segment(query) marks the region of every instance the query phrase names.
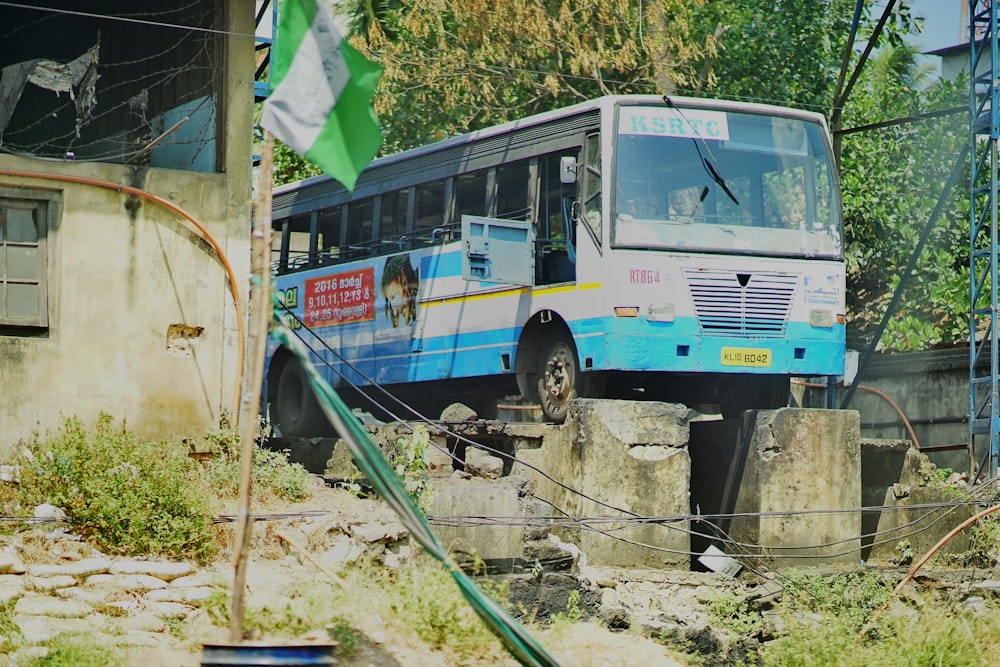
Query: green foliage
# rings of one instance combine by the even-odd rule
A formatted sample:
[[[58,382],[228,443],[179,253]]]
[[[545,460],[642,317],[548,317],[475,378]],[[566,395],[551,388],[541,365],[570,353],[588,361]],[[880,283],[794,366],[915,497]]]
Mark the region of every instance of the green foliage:
[[[556,613],[551,616],[552,625],[556,626],[580,622],[585,617],[585,611],[580,606],[580,590],[571,590],[568,596],[566,610],[563,612]]]
[[[785,579],[785,607],[799,614],[817,614],[824,619],[836,619],[857,633],[866,624],[871,614],[882,605],[891,594],[892,588],[883,581],[879,573],[870,570],[828,577],[813,573],[793,573]]]
[[[335,617],[332,622],[327,625],[326,629],[327,633],[331,640],[337,642],[337,647],[336,651],[339,656],[347,658],[353,655],[357,651],[359,640],[359,633],[350,624],[348,620],[340,617]]]
[[[283,143],[275,139],[273,171],[273,182],[277,185],[295,182],[319,175],[321,171]]]
[[[844,135],[841,174],[844,208],[848,290],[848,325],[864,340],[870,340],[893,295],[963,145],[968,141],[967,116],[959,114]],[[967,340],[969,304],[968,227],[968,167],[964,166],[910,278],[909,285],[880,342],[886,351],[909,351]],[[968,79],[951,82],[941,81],[923,89],[915,86],[927,77],[904,49],[902,55],[887,52],[882,63],[863,74],[844,113],[844,128],[857,127],[927,111],[967,105]]]
[[[911,564],[913,560],[914,554],[912,546],[908,539],[905,539],[898,542],[894,550],[896,555],[892,558],[893,564],[899,566],[907,566]]]
[[[418,427],[406,438],[397,439],[397,454],[393,461],[395,471],[403,481],[406,489],[415,503],[419,506],[426,500],[425,495],[427,491],[428,477],[427,472],[430,465],[430,438],[426,428]]]
[[[497,651],[499,643],[471,608],[448,573],[435,564],[431,567],[413,567],[388,588],[392,611],[407,619],[410,626],[414,628],[418,636],[432,648],[448,650],[455,653],[463,662],[478,656],[484,656]]]
[[[955,554],[950,559],[960,566],[979,568],[993,568],[1000,564],[1000,520],[994,513],[979,520],[969,529],[970,533],[969,549],[964,554]]]
[[[210,491],[200,478],[195,464],[181,447],[167,443],[142,441],[129,432],[124,423],[116,426],[109,415],[101,414],[91,432],[77,418],[67,419],[60,431],[43,438],[37,436],[28,443],[14,505],[27,516],[38,503],[51,503],[66,511],[75,531],[109,553],[127,555],[151,554],[205,561],[216,552],[210,529],[213,514]]]
[[[763,645],[764,664],[775,667],[806,667],[822,665],[836,665],[840,667],[923,667],[931,665],[947,665],[951,667],[986,667],[994,665],[1000,631],[1000,618],[994,609],[979,613],[955,613],[950,610],[926,610],[916,622],[902,616],[886,618],[880,625],[876,636],[857,640],[857,627],[838,618],[824,616],[819,620],[803,617],[789,619],[789,635]]]
[[[256,445],[253,450],[252,469],[252,492],[254,500],[265,504],[277,500],[295,502],[309,497],[310,474],[299,464],[289,462],[287,453],[269,450]],[[208,467],[208,478],[211,485],[220,498],[231,499],[238,497],[240,474],[240,447],[238,435],[224,420],[219,430],[207,436],[209,450],[214,456]]]
[[[752,609],[748,599],[744,596],[731,593],[722,593],[717,595],[711,600],[708,608],[709,614],[716,624],[740,636],[747,637],[755,637],[759,636],[763,627],[763,619],[760,613]]]

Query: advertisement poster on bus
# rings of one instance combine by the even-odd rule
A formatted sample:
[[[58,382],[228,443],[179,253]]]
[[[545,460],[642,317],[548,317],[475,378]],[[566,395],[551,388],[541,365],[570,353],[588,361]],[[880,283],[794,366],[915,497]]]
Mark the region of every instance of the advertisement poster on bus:
[[[350,323],[374,320],[375,314],[374,267],[371,266],[305,280],[303,304],[304,308],[303,317],[305,325],[313,329]]]

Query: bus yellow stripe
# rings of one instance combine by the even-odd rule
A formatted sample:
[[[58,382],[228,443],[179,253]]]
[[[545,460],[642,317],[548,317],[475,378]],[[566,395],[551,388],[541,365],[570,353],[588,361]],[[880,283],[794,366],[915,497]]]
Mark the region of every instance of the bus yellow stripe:
[[[482,294],[463,296],[450,297],[425,301],[420,302],[422,306],[434,306],[499,298],[525,294],[529,291],[529,287],[518,287]],[[597,289],[601,287],[601,283],[587,283],[576,285],[568,285],[531,289],[532,296],[540,296],[567,292]]]

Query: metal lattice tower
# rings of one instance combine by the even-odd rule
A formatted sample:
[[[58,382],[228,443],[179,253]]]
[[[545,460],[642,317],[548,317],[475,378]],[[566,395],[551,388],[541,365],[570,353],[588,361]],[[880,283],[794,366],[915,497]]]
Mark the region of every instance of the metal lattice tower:
[[[998,253],[997,142],[1000,137],[1000,64],[998,60],[998,0],[970,0],[970,116],[971,120],[970,235],[971,298],[970,319],[970,439],[976,458],[985,462],[987,453],[989,458],[982,470],[995,478],[998,466],[998,439],[1000,435],[1000,363],[998,351]]]

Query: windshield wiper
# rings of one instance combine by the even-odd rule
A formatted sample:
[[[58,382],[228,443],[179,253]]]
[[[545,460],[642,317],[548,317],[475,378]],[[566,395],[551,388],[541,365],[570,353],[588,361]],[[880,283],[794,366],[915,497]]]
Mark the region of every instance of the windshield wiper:
[[[665,93],[662,97],[665,104],[669,107],[677,111],[683,120],[694,132],[694,136],[691,137],[703,167],[711,178],[738,207],[740,204],[718,169],[716,161],[706,141],[697,131],[686,117],[683,112]],[[705,147],[706,151],[711,158],[711,160],[703,155],[699,144],[699,140]],[[703,193],[702,199],[703,201],[707,193]]]

